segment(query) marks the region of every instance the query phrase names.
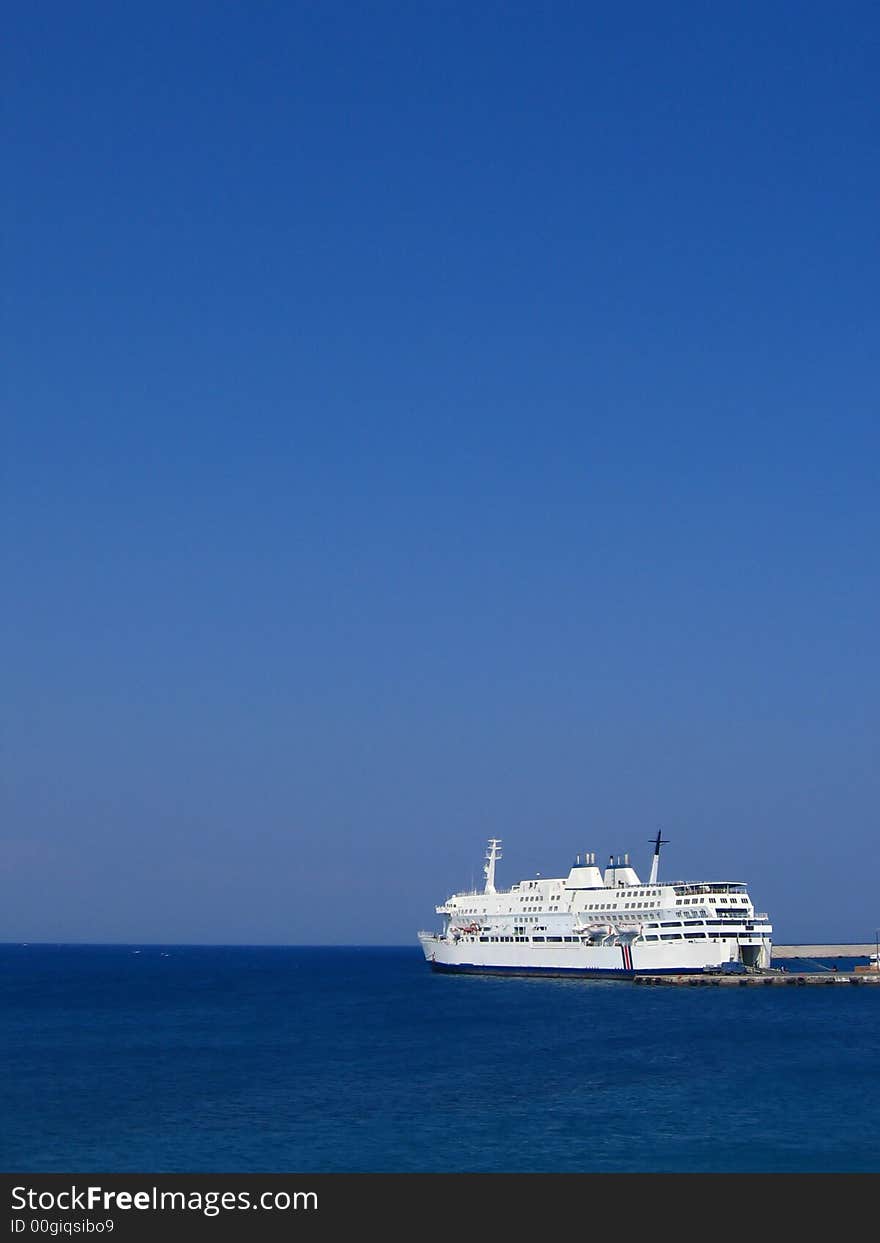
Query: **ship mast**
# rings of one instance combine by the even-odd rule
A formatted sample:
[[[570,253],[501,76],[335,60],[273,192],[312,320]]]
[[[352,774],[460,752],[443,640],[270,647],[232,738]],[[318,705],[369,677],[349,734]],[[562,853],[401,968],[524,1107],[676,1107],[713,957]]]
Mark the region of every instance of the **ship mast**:
[[[660,849],[663,844],[668,844],[667,839],[662,839],[660,829],[655,839],[651,839],[655,847],[652,862],[650,877],[648,884],[652,886],[657,883],[658,875]]]
[[[495,864],[501,857],[501,839],[491,838],[488,842],[486,857],[487,861],[484,866],[484,874],[486,878],[484,892],[491,894],[496,893],[495,884]]]

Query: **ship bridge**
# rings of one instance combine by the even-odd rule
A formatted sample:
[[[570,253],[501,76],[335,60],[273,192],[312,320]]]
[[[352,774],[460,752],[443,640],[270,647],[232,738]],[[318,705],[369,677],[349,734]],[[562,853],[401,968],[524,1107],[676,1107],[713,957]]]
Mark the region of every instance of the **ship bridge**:
[[[677,895],[728,894],[747,894],[747,886],[741,882],[678,882],[671,882],[671,886]]]

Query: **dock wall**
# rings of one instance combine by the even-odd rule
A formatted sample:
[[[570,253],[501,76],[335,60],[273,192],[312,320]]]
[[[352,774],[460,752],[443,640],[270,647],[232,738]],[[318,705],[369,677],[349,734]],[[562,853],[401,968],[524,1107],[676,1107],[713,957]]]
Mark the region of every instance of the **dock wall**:
[[[830,944],[772,945],[772,960],[798,958],[852,958],[867,957],[875,952],[876,946],[873,942],[869,944]]]

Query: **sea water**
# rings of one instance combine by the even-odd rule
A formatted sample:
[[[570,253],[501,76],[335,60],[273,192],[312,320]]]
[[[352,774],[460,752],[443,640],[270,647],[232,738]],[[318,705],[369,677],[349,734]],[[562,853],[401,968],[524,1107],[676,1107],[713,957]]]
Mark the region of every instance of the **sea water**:
[[[0,1017],[0,1171],[19,1172],[876,1172],[880,1167],[880,988],[651,988],[624,982],[434,975],[418,949],[0,945],[3,1002]]]

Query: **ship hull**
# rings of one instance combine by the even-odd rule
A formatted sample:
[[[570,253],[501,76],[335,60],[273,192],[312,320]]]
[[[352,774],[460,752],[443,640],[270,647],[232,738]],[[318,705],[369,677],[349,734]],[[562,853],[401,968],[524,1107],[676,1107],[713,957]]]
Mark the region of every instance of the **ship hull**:
[[[560,978],[633,979],[637,975],[668,975],[698,974],[703,972],[706,968],[660,968],[649,971],[626,970],[625,968],[611,969],[572,966],[568,967],[543,965],[515,966],[493,965],[454,964],[431,962],[430,966],[432,971],[443,974],[459,974],[509,976],[526,976]]]
[[[688,974],[742,963],[740,942],[733,938],[700,942],[680,942],[675,946],[637,942],[602,945],[574,942],[551,947],[529,942],[509,944],[482,944],[478,942],[450,942],[441,936],[419,938],[431,970],[441,973],[613,978],[626,979],[641,975]],[[760,945],[759,965],[769,965],[770,945]]]

